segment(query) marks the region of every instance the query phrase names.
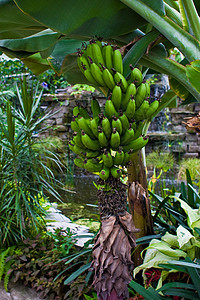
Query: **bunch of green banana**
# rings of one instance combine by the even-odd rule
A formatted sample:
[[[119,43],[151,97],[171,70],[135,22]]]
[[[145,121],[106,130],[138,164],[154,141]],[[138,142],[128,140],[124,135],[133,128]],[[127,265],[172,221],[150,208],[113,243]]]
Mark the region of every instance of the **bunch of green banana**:
[[[97,42],[93,38],[85,48],[78,52],[78,56],[77,61],[79,67],[88,81],[92,84],[99,87],[103,87],[108,89],[113,90],[117,82],[122,81],[122,85],[127,85],[126,80],[123,76],[123,65],[122,56],[119,49],[113,49],[113,46],[109,45],[105,45],[103,46],[101,42],[97,40]]]
[[[70,149],[77,155],[75,162],[76,165],[91,172],[98,173],[100,178],[106,180],[111,176],[117,178],[121,176],[123,169],[129,162],[131,153],[135,152],[144,147],[149,140],[143,136],[146,120],[150,120],[155,113],[159,106],[159,102],[155,101],[149,104],[150,91],[150,87],[148,83],[143,82],[143,76],[140,70],[130,65],[130,75],[125,79],[123,72],[123,62],[120,50],[109,44],[104,44],[98,40],[91,40],[78,54],[77,62],[79,67],[89,82],[95,86],[102,88],[109,93],[102,113],[98,101],[93,99],[91,103],[92,117],[82,108],[75,107],[73,111],[73,115],[71,127],[74,132],[72,141],[69,144]]]

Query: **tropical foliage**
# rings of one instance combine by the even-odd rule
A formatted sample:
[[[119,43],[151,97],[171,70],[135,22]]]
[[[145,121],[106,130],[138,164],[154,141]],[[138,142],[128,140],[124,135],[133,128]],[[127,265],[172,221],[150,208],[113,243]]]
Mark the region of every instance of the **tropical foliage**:
[[[19,58],[36,73],[40,73],[52,66],[57,71],[64,74],[69,82],[77,83],[86,82],[83,76],[78,70],[74,54],[83,42],[94,36],[101,36],[107,41],[114,40],[120,46],[128,45],[129,52],[123,61],[127,61],[125,69],[128,76],[128,66],[130,62],[134,65],[138,63],[155,71],[169,75],[171,87],[176,94],[189,101],[200,100],[198,84],[199,80],[199,59],[200,55],[199,32],[200,23],[198,14],[200,2],[191,0],[178,2],[168,0],[150,1],[114,0],[107,2],[92,1],[86,0],[83,5],[81,1],[71,2],[62,2],[58,8],[56,1],[44,1],[42,8],[39,2],[35,1],[29,5],[25,0],[1,2],[0,22],[1,26],[0,37],[0,49],[11,56]],[[168,50],[176,47],[185,57],[179,64],[168,56]],[[7,20],[14,20],[10,25],[3,18],[6,10]],[[55,12],[59,17],[55,18]],[[24,21],[19,23],[19,19]]]
[[[32,232],[43,224],[43,218],[45,211],[41,205],[45,197],[45,190],[59,198],[55,190],[52,188],[51,183],[54,179],[53,173],[42,161],[38,152],[34,151],[33,146],[34,141],[32,135],[39,127],[48,115],[44,115],[39,118],[39,108],[41,101],[42,91],[39,96],[37,88],[34,95],[32,88],[28,89],[25,81],[21,83],[21,89],[17,88],[19,102],[18,103],[19,109],[8,101],[4,105],[2,109],[0,127],[0,147],[1,151],[0,164],[0,183],[1,187],[0,202],[0,246],[12,245],[19,241],[30,234],[30,228]],[[46,159],[52,159],[59,164],[59,159],[54,153],[50,158],[50,152],[45,154]]]

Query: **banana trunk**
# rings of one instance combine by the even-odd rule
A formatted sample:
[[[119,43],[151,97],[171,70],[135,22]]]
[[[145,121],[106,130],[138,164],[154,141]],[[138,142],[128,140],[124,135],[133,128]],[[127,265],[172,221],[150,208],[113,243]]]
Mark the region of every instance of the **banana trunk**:
[[[126,186],[117,178],[110,177],[108,180],[104,181],[99,179],[98,184],[104,186],[109,186],[109,189],[102,189],[98,190],[98,197],[102,226],[96,238],[93,250],[93,261],[90,268],[94,270],[94,279],[93,284],[97,292],[98,298],[100,300],[116,300],[129,299],[128,290],[128,285],[132,278],[132,271],[134,267],[131,257],[131,250],[136,247],[135,234],[138,230],[136,229],[132,219],[132,215],[126,211],[127,198],[126,193]]]

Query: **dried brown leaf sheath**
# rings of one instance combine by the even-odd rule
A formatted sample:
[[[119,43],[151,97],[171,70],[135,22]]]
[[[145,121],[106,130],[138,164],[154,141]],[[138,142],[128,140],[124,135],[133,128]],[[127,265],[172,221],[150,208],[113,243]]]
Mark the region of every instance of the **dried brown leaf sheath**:
[[[132,279],[133,263],[131,259],[131,249],[133,244],[135,245],[134,233],[138,231],[135,227],[130,214],[127,211],[124,216],[116,217],[118,216],[111,216],[106,219],[103,219],[101,228],[97,236],[93,249],[93,261],[91,267],[95,272],[94,280],[93,284],[97,292],[99,299],[105,300],[112,299],[116,299],[116,295],[112,297],[113,293],[117,295],[118,299],[128,299],[128,284]],[[129,234],[131,235],[131,239],[129,238]]]
[[[186,128],[191,130],[191,129],[196,131],[199,135],[200,133],[200,112],[197,114],[199,115],[189,118],[187,122],[183,122],[186,126]]]

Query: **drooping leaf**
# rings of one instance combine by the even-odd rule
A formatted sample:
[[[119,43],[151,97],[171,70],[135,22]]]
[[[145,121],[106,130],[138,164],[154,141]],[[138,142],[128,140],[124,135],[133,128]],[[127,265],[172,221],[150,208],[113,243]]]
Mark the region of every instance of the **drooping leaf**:
[[[178,239],[176,235],[173,235],[167,232],[166,233],[161,239],[166,242],[170,245],[177,248],[179,247]]]
[[[13,39],[26,37],[37,33],[43,30],[47,29],[47,27],[38,22],[32,18],[31,18],[22,12],[16,5],[13,0],[0,0],[0,39]]]
[[[200,228],[200,210],[196,209],[192,209],[186,202],[178,198],[176,198],[181,204],[181,206],[184,210],[188,216],[187,220],[188,222],[189,227],[192,229],[196,228],[194,227]]]
[[[14,0],[21,10],[39,22],[43,23],[48,28],[50,28],[67,36],[68,37],[79,39],[94,37],[96,35],[106,38],[112,38],[132,31],[138,27],[138,24],[144,24],[147,22],[121,2],[116,0],[112,0],[108,1],[104,0],[100,1],[96,0],[91,1],[87,0],[84,1],[80,0],[72,1],[74,0],[60,0],[59,4],[53,0],[45,0],[41,1],[37,0],[29,2],[25,0]]]
[[[177,229],[177,236],[180,249],[184,250],[185,251],[195,246],[195,237],[186,229],[182,226],[180,225]]]
[[[49,29],[45,30],[35,34],[28,37],[21,38],[17,39],[8,39],[0,40],[0,47],[3,47],[13,51],[20,51],[33,52],[37,52],[42,51],[48,48],[55,43],[60,36],[60,33],[54,32]]]
[[[146,270],[151,268],[155,268],[159,267],[159,264],[165,264],[170,260],[172,256],[169,256],[163,253],[162,253],[157,249],[153,247],[152,248],[148,248],[145,254],[144,260],[142,265],[139,266],[134,269],[134,276],[141,270],[143,270],[143,274],[144,274]],[[150,246],[153,244],[157,244],[162,241],[160,241],[156,239],[154,239],[150,242]],[[180,258],[178,257],[173,257],[178,260]]]
[[[31,69],[34,74],[37,75],[42,73],[50,68],[50,66],[47,59],[42,59],[40,53],[37,53],[23,59],[22,60],[27,67]]]
[[[178,249],[172,249],[169,244],[165,242],[160,241],[156,243],[153,243],[153,242],[145,249],[156,249],[160,252],[168,256],[176,257],[180,258],[178,257],[186,257],[187,254],[185,252]]]

